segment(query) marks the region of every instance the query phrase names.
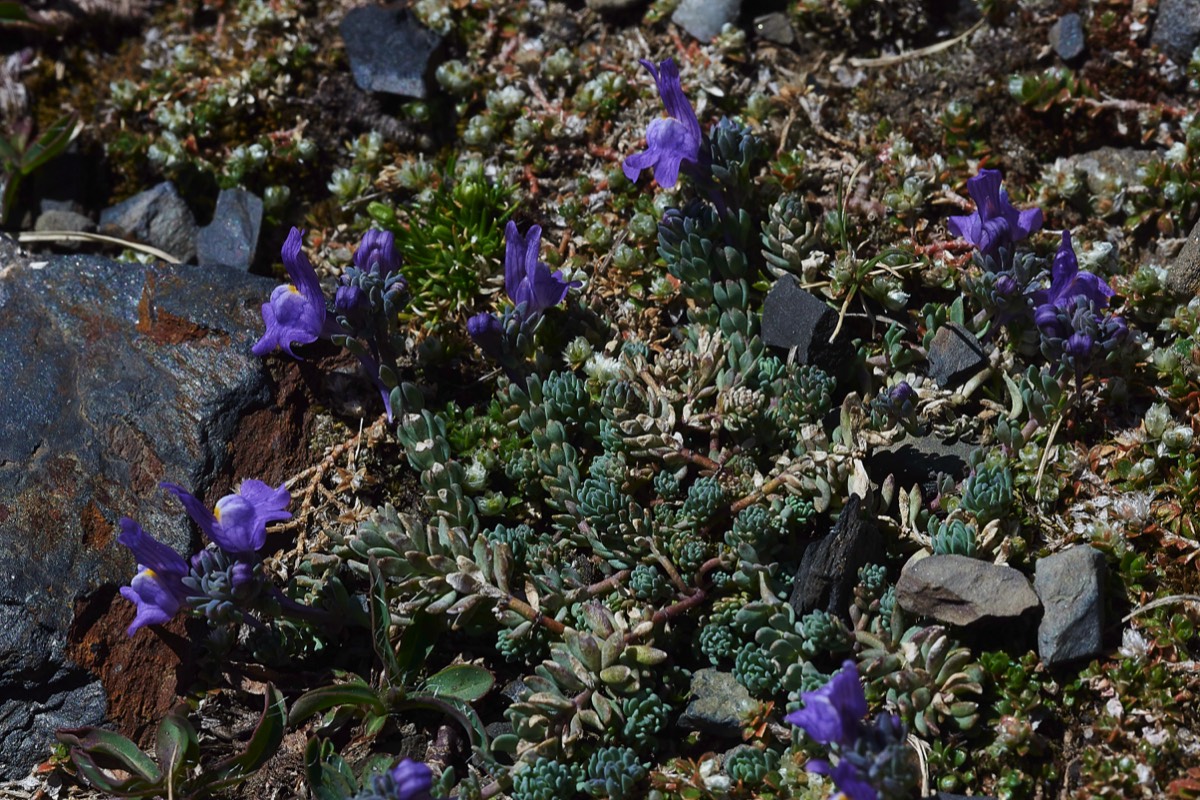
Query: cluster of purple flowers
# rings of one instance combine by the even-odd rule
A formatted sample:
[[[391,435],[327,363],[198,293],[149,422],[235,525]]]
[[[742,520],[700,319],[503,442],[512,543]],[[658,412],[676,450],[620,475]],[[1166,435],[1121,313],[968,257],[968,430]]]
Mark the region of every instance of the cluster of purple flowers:
[[[509,221],[506,226],[505,279],[505,290],[514,307],[500,317],[484,312],[472,316],[468,321],[468,333],[483,352],[501,364],[512,378],[518,374],[520,362],[527,357],[532,347],[533,334],[544,312],[562,302],[566,297],[570,288],[579,286],[580,282],[567,282],[561,271],[550,272],[549,266],[539,260],[541,227],[532,224],[525,235],[521,235],[515,222]]]
[[[121,518],[118,542],[130,549],[137,561],[138,571],[129,586],[120,588],[121,595],[137,606],[136,616],[128,631],[131,636],[142,626],[167,622],[181,610],[214,603],[226,608],[235,601],[246,601],[258,593],[257,552],[265,544],[266,526],[272,522],[289,519],[290,493],[281,485],[275,489],[258,480],[242,481],[237,493],[222,497],[211,512],[194,496],[175,484],[163,483],[162,488],[175,495],[209,540],[219,547],[218,555],[204,550],[193,557],[190,565],[175,551],[146,533],[137,522],[127,517]],[[201,593],[201,587],[219,586],[226,590],[219,593]]]
[[[811,759],[806,763],[808,771],[830,777],[839,791],[850,800],[888,800],[911,796],[917,778],[912,762],[905,748],[906,730],[901,720],[893,714],[879,714],[869,724],[863,720],[868,710],[865,696],[854,661],[848,660],[823,688],[801,694],[803,707],[785,717],[785,721],[802,729],[813,742],[826,747],[837,760]]]
[[[261,309],[266,330],[251,351],[261,357],[279,349],[299,360],[291,348],[326,338],[351,351],[360,361],[380,392],[390,421],[393,415],[393,382],[384,379],[395,374],[398,332],[392,327],[407,290],[407,284],[400,272],[400,259],[395,250],[393,233],[371,229],[364,235],[354,257],[354,265],[343,272],[335,297],[334,314],[330,314],[315,271],[303,250],[303,230],[292,228],[282,249],[282,259],[292,283],[277,287]]]
[[[1030,280],[1029,260],[1015,258],[1013,244],[1040,230],[1043,221],[1041,209],[1016,210],[1001,186],[1000,171],[984,169],[968,181],[968,189],[977,206],[972,215],[950,217],[949,230],[976,247],[986,278],[987,298],[1005,323],[1018,325],[1032,314],[1032,321],[1038,332],[1041,351],[1049,361],[1061,363],[1078,379],[1119,347],[1128,334],[1127,325],[1121,317],[1106,311],[1114,291],[1095,274],[1080,270],[1072,245],[1069,231],[1063,231],[1060,246],[1053,260],[1048,288],[1034,288]]]

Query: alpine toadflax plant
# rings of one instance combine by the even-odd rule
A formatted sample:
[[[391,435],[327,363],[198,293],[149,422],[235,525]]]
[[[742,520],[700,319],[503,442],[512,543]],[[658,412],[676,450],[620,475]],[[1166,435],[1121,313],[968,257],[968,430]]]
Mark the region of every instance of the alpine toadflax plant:
[[[124,516],[120,522],[121,531],[117,541],[133,552],[139,570],[128,587],[121,587],[120,594],[136,606],[136,617],[126,632],[131,636],[143,625],[167,623],[185,604],[187,591],[182,581],[188,573],[188,566],[184,558],[168,546],[151,537],[132,519]]]
[[[221,498],[211,513],[199,499],[177,485],[169,483],[161,484],[162,488],[174,494],[184,506],[188,513],[209,539],[230,555],[243,558],[250,557],[265,544],[267,523],[290,519],[291,513],[285,510],[290,501],[290,494],[282,484],[276,489],[259,480],[244,480],[236,493]]]
[[[917,780],[905,748],[906,729],[900,719],[893,714],[881,714],[866,723],[867,703],[854,660],[848,660],[823,688],[801,694],[802,708],[785,717],[786,721],[801,728],[816,743],[826,746],[836,760],[810,759],[807,763],[807,771],[830,776],[842,795],[852,800],[890,800],[911,796]]]
[[[548,266],[538,259],[542,227],[533,224],[522,237],[515,222],[509,221],[506,226],[505,281],[506,292],[517,307],[524,306],[526,317],[539,314],[563,301],[571,287],[581,285],[577,282],[568,283],[564,279],[561,271],[551,272]]]
[[[974,177],[967,180],[968,190],[976,205],[976,211],[970,215],[949,217],[948,227],[951,232],[970,243],[983,253],[993,252],[999,247],[1024,239],[1041,228],[1044,215],[1039,207],[1020,211],[1012,205],[1005,190],[1001,188],[1002,175],[998,170],[983,169]]]
[[[646,132],[647,146],[645,150],[627,157],[623,163],[623,170],[628,180],[636,182],[643,169],[653,168],[656,181],[663,189],[675,186],[682,162],[695,163],[700,159],[702,134],[698,118],[682,90],[678,68],[673,59],[668,58],[656,66],[645,58],[639,61],[653,75],[668,116],[651,121]]]
[[[262,305],[262,314],[266,329],[263,335],[252,348],[253,354],[262,357],[280,348],[291,357],[300,359],[292,350],[292,345],[312,343],[326,334],[327,312],[325,300],[315,271],[302,249],[304,232],[293,226],[282,249],[282,258],[292,283],[275,287],[268,302]]]
[[[1071,308],[1075,303],[1077,298],[1081,297],[1094,304],[1096,308],[1105,308],[1115,292],[1096,275],[1087,271],[1081,272],[1072,246],[1070,232],[1064,229],[1060,246],[1054,258],[1051,273],[1051,286],[1047,289],[1034,292],[1030,295],[1035,308],[1035,321],[1041,329],[1054,323],[1057,317],[1057,310]]]

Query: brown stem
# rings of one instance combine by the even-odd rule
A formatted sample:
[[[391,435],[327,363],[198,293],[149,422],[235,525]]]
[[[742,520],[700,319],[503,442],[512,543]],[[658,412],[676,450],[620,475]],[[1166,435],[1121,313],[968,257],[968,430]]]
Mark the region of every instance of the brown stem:
[[[560,622],[542,614],[527,603],[511,595],[500,600],[500,607],[510,609],[533,623],[544,627],[553,634],[561,636],[567,628]]]
[[[722,467],[719,463],[688,448],[681,448],[678,452],[684,458],[692,463],[697,465],[704,469],[715,471],[719,471]]]

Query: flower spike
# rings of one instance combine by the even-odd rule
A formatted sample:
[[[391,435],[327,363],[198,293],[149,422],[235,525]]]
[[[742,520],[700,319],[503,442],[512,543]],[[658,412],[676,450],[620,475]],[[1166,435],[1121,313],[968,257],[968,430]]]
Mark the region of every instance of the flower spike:
[[[678,68],[673,59],[668,58],[656,66],[645,58],[639,61],[654,77],[668,117],[652,120],[646,131],[647,148],[628,157],[623,161],[623,170],[628,180],[636,182],[643,168],[653,168],[656,181],[662,188],[671,188],[676,184],[681,163],[698,163],[703,136],[697,116],[682,90]]]

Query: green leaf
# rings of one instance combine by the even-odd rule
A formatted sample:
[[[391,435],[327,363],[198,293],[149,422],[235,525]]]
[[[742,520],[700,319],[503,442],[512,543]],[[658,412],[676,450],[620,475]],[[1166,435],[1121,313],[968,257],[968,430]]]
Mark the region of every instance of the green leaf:
[[[245,749],[242,753],[219,762],[214,768],[213,776],[216,780],[210,783],[208,778],[202,778],[202,784],[214,790],[237,784],[246,778],[268,761],[278,750],[286,730],[288,718],[286,706],[283,696],[273,685],[268,683],[264,698],[264,711]]]
[[[312,795],[319,800],[342,800],[355,794],[359,787],[350,766],[337,754],[334,744],[327,739],[315,737],[308,741],[304,755],[305,777]]]
[[[23,3],[17,2],[0,2],[0,24],[11,22],[30,22],[28,15]]]
[[[89,754],[83,750],[71,749],[71,758],[80,776],[91,786],[109,795],[123,797],[150,797],[163,795],[164,791],[158,782],[151,783],[138,776],[133,776],[123,779],[118,779],[97,764]]]
[[[406,626],[396,649],[397,664],[400,674],[404,676],[405,682],[412,679],[423,667],[429,654],[434,647],[443,630],[441,618],[419,610],[413,614],[411,623]]]
[[[102,729],[89,727],[70,729],[61,729],[56,732],[56,738],[71,748],[73,760],[76,750],[81,751],[90,756],[88,760],[101,765],[123,770],[149,783],[158,784],[161,780],[161,773],[156,763],[133,742],[120,734]]]
[[[288,720],[288,727],[297,727],[311,716],[339,706],[367,707],[373,712],[381,714],[386,711],[386,706],[375,691],[360,679],[355,682],[327,686],[312,690],[304,694],[293,703]]]
[[[391,618],[386,591],[386,585],[377,559],[372,556],[369,561],[370,583],[369,604],[371,619],[372,641],[373,648],[383,668],[385,685],[390,686],[399,684],[401,680],[401,670],[390,639]]]
[[[485,668],[471,664],[459,664],[447,667],[426,680],[423,690],[436,697],[457,699],[469,703],[482,698],[494,686],[495,676]]]
[[[81,131],[82,127],[75,112],[71,112],[60,117],[51,124],[21,156],[19,167],[21,173],[26,176],[39,167],[61,154],[78,135]]]
[[[414,694],[394,705],[394,711],[400,711],[416,708],[436,711],[452,717],[464,728],[471,740],[473,748],[488,765],[497,764],[488,743],[488,736],[482,721],[472,707],[467,703],[452,697],[437,697],[431,694]]]
[[[194,763],[198,756],[199,748],[197,732],[185,716],[174,711],[164,717],[158,728],[156,739],[156,754],[162,771],[169,796],[175,796],[180,782],[187,774],[189,763]]]

